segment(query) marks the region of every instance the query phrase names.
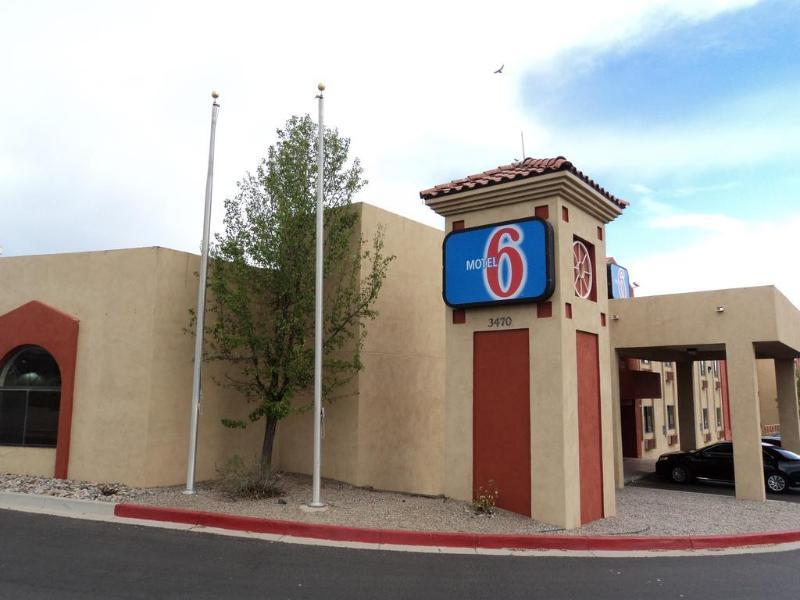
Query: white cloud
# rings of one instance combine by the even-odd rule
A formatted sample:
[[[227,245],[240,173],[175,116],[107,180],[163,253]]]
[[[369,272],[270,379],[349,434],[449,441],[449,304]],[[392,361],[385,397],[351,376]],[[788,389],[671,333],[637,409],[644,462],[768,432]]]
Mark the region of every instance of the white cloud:
[[[582,164],[590,164],[593,169],[618,170],[621,165],[643,179],[670,174],[697,175],[713,169],[730,169],[778,160],[790,163],[800,160],[800,120],[796,108],[800,92],[800,86],[792,83],[785,87],[771,88],[739,98],[728,98],[716,105],[706,107],[703,114],[665,125],[649,127],[645,132],[640,126],[627,128],[623,126],[597,126],[559,132],[560,143],[568,147],[579,149],[578,156],[570,157]],[[700,187],[675,190],[676,195],[689,195],[709,190]],[[721,185],[732,188],[738,185],[734,180]]]
[[[371,183],[362,199],[435,225],[440,220],[419,201],[417,191],[450,178],[491,167],[519,156],[519,131],[524,128],[527,147],[538,153],[573,146],[570,137],[524,117],[517,90],[526,71],[551,64],[562,53],[579,48],[587,55],[637,43],[664,28],[711,18],[720,13],[752,4],[751,0],[701,2],[659,0],[633,3],[620,0],[601,2],[522,3],[497,10],[483,2],[408,2],[401,4],[343,2],[271,3],[224,2],[48,3],[5,2],[0,9],[0,43],[7,89],[0,98],[0,156],[13,156],[16,164],[37,166],[30,173],[14,168],[0,180],[0,197],[9,223],[9,198],[21,207],[34,204],[39,212],[36,220],[18,219],[6,253],[84,249],[108,246],[161,244],[196,251],[201,221],[211,87],[222,90],[215,182],[215,225],[219,228],[222,198],[235,193],[235,182],[256,164],[277,129],[291,113],[314,112],[317,80],[327,82],[326,120],[353,138],[353,151],[363,159]],[[683,154],[685,142],[673,132],[613,134],[591,131],[581,137],[592,165],[602,165],[625,145],[625,160],[648,162]],[[722,131],[704,150],[733,145],[733,134]],[[761,132],[767,150],[775,151],[774,131]],[[504,75],[491,74],[503,62]]]
[[[800,226],[800,216],[788,219],[748,221],[727,218],[716,221],[713,227],[704,227],[709,233],[698,241],[667,251],[644,255],[631,261],[630,269],[640,286],[636,295],[648,295],[762,285],[776,285],[795,305],[800,306],[800,280],[797,276],[797,258],[796,241]]]

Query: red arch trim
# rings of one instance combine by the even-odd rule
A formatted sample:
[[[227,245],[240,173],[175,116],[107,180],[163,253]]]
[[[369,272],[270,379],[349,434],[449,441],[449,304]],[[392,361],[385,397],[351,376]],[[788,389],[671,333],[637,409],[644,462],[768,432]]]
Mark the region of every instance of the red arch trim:
[[[59,478],[67,478],[68,471],[73,403],[73,398],[79,324],[77,319],[39,301],[31,301],[5,314],[0,317],[0,355],[3,363],[15,349],[24,345],[35,345],[40,346],[49,352],[57,362],[61,376],[61,391],[54,477]]]

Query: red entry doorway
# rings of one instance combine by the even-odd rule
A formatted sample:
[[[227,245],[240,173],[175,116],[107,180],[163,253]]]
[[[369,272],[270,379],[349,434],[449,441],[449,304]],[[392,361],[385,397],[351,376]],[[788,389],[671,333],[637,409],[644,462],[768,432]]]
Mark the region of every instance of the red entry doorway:
[[[604,517],[603,502],[602,434],[601,425],[601,416],[598,341],[597,335],[577,330],[577,360],[579,447],[579,464],[581,515],[581,523],[587,523]]]
[[[495,488],[499,493],[496,506],[527,516],[531,516],[530,401],[529,329],[474,333],[473,378],[473,497],[477,497],[481,489]]]
[[[641,400],[635,399],[623,399],[620,400],[620,412],[622,444],[622,453],[624,457],[640,458],[642,453],[641,446],[642,434],[641,413]]]

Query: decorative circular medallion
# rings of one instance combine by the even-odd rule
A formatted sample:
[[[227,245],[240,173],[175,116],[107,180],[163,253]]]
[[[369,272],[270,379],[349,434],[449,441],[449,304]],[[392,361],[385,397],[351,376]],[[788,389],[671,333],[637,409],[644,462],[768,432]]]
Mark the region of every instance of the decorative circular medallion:
[[[581,298],[588,299],[591,293],[593,276],[591,260],[589,252],[586,246],[583,242],[576,240],[573,244],[573,256],[574,284],[576,295]]]

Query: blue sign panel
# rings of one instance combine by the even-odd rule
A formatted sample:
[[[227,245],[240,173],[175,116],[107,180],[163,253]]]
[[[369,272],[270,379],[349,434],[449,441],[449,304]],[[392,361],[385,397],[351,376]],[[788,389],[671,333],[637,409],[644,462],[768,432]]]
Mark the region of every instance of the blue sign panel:
[[[629,274],[625,268],[613,263],[608,263],[608,283],[609,297],[613,299],[631,298],[631,288]]]
[[[450,232],[445,238],[443,245],[443,296],[446,304],[454,308],[505,303],[538,302],[547,299],[554,291],[553,238],[551,225],[540,218],[529,218]]]

